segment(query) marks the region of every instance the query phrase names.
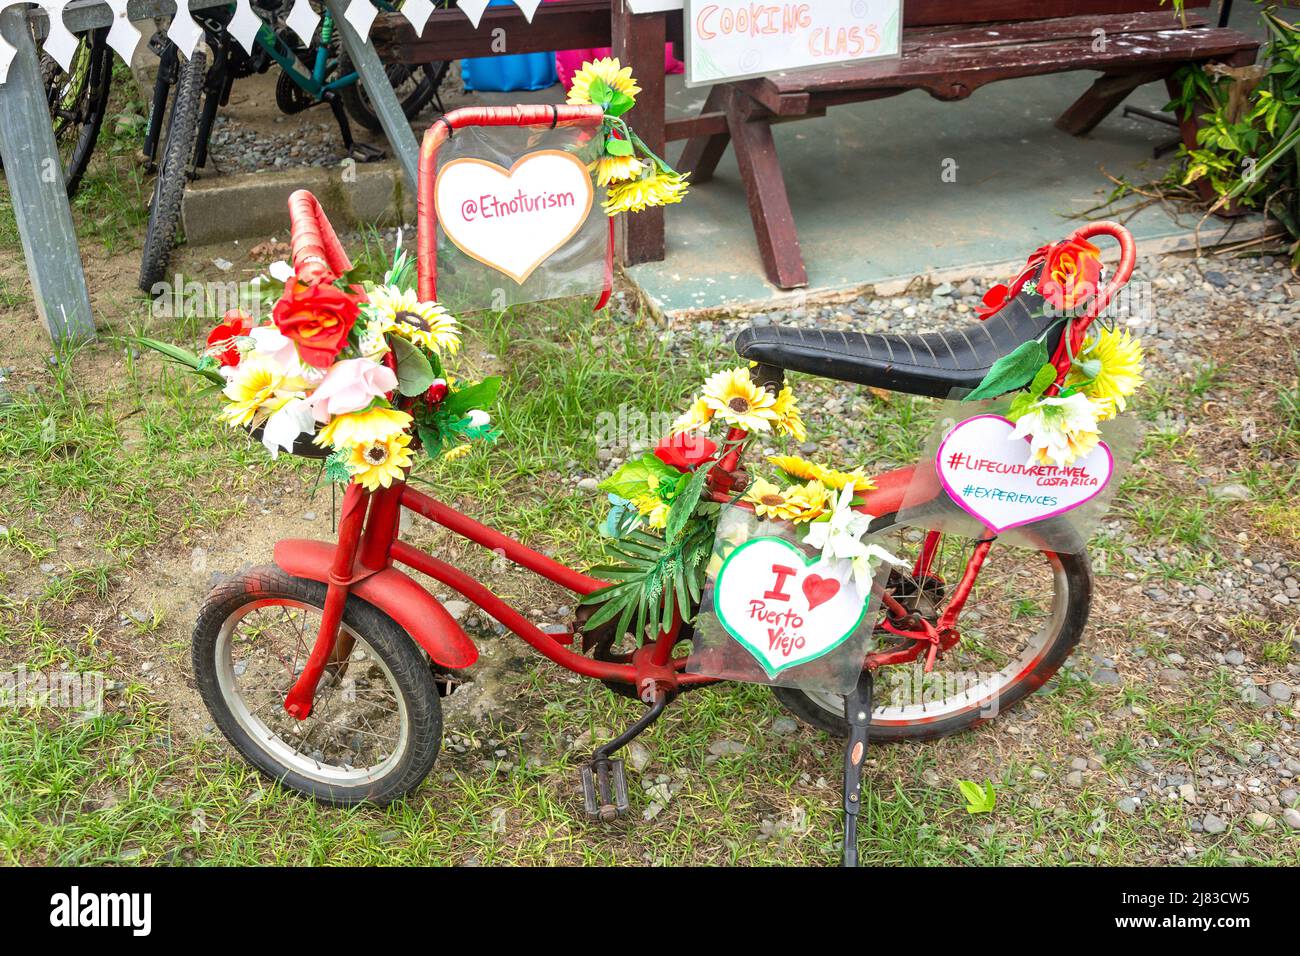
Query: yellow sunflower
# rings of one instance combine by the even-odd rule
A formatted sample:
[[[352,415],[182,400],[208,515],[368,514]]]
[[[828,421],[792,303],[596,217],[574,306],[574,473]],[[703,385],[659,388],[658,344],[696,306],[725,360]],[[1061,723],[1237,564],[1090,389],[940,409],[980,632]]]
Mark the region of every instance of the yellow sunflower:
[[[652,206],[663,206],[680,202],[689,188],[685,176],[677,173],[657,172],[648,176],[612,185],[608,189],[608,198],[601,206],[610,217],[625,212],[638,212]]]
[[[377,406],[366,410],[336,416],[318,432],[314,440],[319,446],[331,445],[335,448],[353,448],[383,441],[407,430],[413,420],[408,413],[383,406]]]
[[[779,393],[772,408],[778,414],[777,423],[778,428],[793,437],[796,441],[803,442],[807,440],[806,427],[804,423],[791,387],[787,385]]]
[[[796,523],[806,523],[827,514],[832,493],[820,480],[811,480],[804,484],[792,486],[786,489],[786,498],[791,511],[790,520]]]
[[[574,74],[572,84],[567,97],[567,104],[586,105],[592,104],[589,89],[593,80],[599,78],[612,89],[633,98],[642,90],[633,80],[631,67],[622,67],[618,58],[604,58],[591,62],[584,62],[581,69]]]
[[[1143,383],[1143,350],[1139,341],[1128,332],[1102,328],[1097,334],[1089,336],[1080,352],[1078,364],[1070,369],[1064,385],[1082,385],[1081,390],[1105,410],[1097,419],[1106,420],[1125,410],[1127,400]]]
[[[742,500],[753,504],[755,516],[789,520],[800,510],[792,505],[787,495],[776,485],[759,476],[748,488]]]
[[[442,456],[443,460],[449,462],[457,460],[470,454],[473,448],[472,444],[464,443],[456,446],[446,451]]]
[[[632,179],[639,175],[644,168],[644,164],[633,156],[603,156],[594,164],[597,178],[597,185],[602,187]]]
[[[371,314],[381,322],[383,331],[394,333],[434,351],[456,352],[459,346],[459,333],[456,319],[436,302],[421,302],[414,290],[399,290],[393,287],[376,287],[368,296]]]
[[[693,430],[702,429],[709,424],[713,416],[713,409],[704,398],[698,398],[692,404],[688,411],[674,421],[672,428],[673,434]]]
[[[401,478],[405,469],[411,465],[412,461],[408,448],[410,436],[404,433],[396,433],[385,438],[351,447],[347,462],[355,481],[371,492],[381,486],[387,488],[396,480]]]
[[[794,478],[817,480],[829,488],[841,490],[850,485],[857,491],[866,491],[876,488],[874,481],[859,468],[846,472],[833,469],[799,457],[788,456],[769,456],[768,461]]]
[[[750,431],[769,431],[778,417],[775,407],[776,397],[765,388],[754,383],[747,368],[741,367],[716,373],[705,381],[702,392],[702,400],[718,416],[731,425]]]
[[[257,425],[286,404],[291,398],[302,397],[308,385],[302,378],[285,374],[280,365],[268,357],[254,354],[242,360],[233,378],[222,391],[229,402],[217,417],[233,426]]]

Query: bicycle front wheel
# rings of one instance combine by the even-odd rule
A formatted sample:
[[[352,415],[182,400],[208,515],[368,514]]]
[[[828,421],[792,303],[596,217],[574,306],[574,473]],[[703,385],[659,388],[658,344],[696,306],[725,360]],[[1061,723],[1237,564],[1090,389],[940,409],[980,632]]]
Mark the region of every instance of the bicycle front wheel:
[[[938,660],[929,675],[924,671],[923,660],[876,670],[871,732],[873,739],[891,741],[932,739],[975,727],[1010,708],[1044,684],[1059,668],[1077,644],[1088,619],[1092,589],[1091,566],[1086,552],[1068,554],[995,545],[990,549],[958,621],[961,640]],[[926,532],[894,525],[896,514],[876,519],[871,536],[909,564],[891,575],[890,586],[901,603],[933,622],[943,613],[974,546],[972,540],[944,534],[939,540],[930,574],[918,580],[911,572]],[[838,736],[848,735],[843,696],[786,688],[773,688],[778,699],[795,717]],[[877,630],[882,640],[892,635]]]

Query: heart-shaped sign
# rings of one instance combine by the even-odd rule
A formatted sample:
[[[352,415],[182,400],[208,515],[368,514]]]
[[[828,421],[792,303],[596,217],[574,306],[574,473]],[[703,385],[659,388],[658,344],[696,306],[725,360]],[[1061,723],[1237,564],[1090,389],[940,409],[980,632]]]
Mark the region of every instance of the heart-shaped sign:
[[[1055,516],[1078,507],[1098,495],[1108,484],[1114,468],[1112,452],[1104,442],[1069,466],[1040,465],[1029,460],[1029,441],[1010,437],[1016,425],[1000,415],[985,414],[959,422],[940,443],[936,456],[936,470],[946,491],[961,508],[998,533]]]
[[[522,284],[543,261],[570,240],[585,222],[593,204],[594,191],[589,171],[574,155],[560,150],[538,150],[522,157],[508,170],[498,164],[474,158],[451,159],[439,170],[434,189],[436,215],[447,237],[465,254],[501,272]]]
[[[716,576],[713,597],[715,613],[727,632],[753,655],[771,679],[788,669],[820,658],[837,648],[857,630],[867,609],[867,599],[857,594],[848,561],[828,562],[817,556],[809,558],[799,548],[781,537],[762,536],[749,539],[735,548],[724,561]]]

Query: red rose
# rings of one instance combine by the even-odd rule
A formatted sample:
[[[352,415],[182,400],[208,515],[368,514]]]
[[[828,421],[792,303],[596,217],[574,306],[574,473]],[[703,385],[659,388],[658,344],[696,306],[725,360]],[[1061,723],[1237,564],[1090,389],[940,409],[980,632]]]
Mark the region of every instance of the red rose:
[[[981,304],[976,306],[976,312],[980,321],[984,320],[1000,311],[1011,299],[1010,288],[1004,284],[999,284],[994,286],[983,296]]]
[[[449,392],[449,385],[444,379],[436,378],[425,393],[430,405],[441,403],[446,397]]]
[[[680,471],[685,472],[693,470],[701,464],[712,460],[717,449],[716,444],[703,436],[693,432],[683,432],[663,438],[654,450],[654,454],[664,463]]]
[[[296,342],[301,360],[318,368],[328,368],[343,348],[359,313],[359,299],[331,285],[324,284],[309,286],[291,278],[287,283],[284,295],[277,301],[272,313],[274,323],[281,333]]]
[[[1101,270],[1100,255],[1098,248],[1083,240],[1070,239],[1053,246],[1047,253],[1038,290],[1048,303],[1059,310],[1071,310],[1096,292]]]
[[[223,316],[223,321],[210,332],[207,338],[207,344],[209,353],[225,344],[225,348],[215,355],[222,366],[233,367],[239,364],[241,355],[235,343],[237,337],[248,335],[253,323],[253,318],[241,309],[230,309]]]

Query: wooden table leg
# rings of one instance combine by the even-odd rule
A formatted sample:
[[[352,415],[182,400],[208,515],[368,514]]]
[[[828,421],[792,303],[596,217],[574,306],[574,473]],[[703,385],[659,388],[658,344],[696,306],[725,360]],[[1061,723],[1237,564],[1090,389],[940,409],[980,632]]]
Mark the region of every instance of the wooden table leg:
[[[1135,73],[1105,74],[1098,78],[1055,122],[1055,127],[1075,136],[1081,136],[1091,131],[1125,99],[1136,88],[1164,77],[1168,71],[1143,71]]]
[[[395,151],[411,189],[417,189],[418,173],[418,144],[389,80],[383,63],[372,45],[358,34],[344,16],[347,4],[342,0],[325,0],[335,19],[336,29],[341,30],[343,45],[366,90],[368,96],[390,145]]]
[[[806,286],[808,281],[786,188],[772,133],[769,114],[739,90],[728,89],[726,107],[731,138],[746,191],[749,209],[759,249],[769,280],[783,290]]]
[[[676,167],[680,172],[691,174],[691,182],[695,184],[707,182],[712,178],[714,172],[730,141],[730,133],[719,133],[707,136],[693,137],[687,141]],[[701,115],[721,111],[724,107],[726,99],[726,88],[722,85],[716,85],[711,88],[705,103],[701,111]]]
[[[627,118],[637,134],[653,152],[663,158],[665,150],[665,106],[664,51],[666,40],[666,19],[664,14],[633,15],[626,0],[613,0],[611,25],[613,53],[624,66],[630,66],[641,90],[636,99],[636,105]],[[618,244],[622,261],[628,265],[663,260],[665,255],[665,229],[664,210],[660,207],[652,207],[639,212],[618,217]]]
[[[92,339],[95,331],[89,296],[68,200],[62,164],[53,135],[37,54],[23,9],[11,6],[0,13],[0,30],[17,51],[4,84],[0,85],[0,150],[38,314],[54,342]]]

